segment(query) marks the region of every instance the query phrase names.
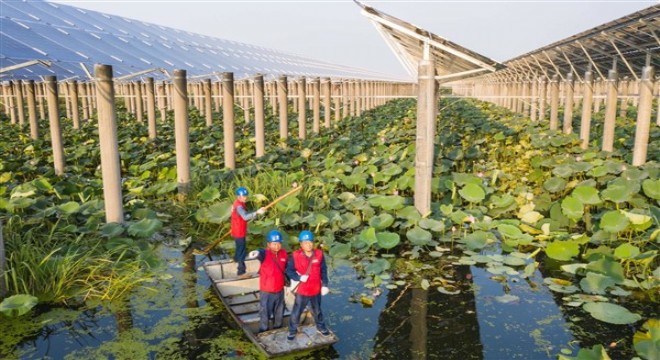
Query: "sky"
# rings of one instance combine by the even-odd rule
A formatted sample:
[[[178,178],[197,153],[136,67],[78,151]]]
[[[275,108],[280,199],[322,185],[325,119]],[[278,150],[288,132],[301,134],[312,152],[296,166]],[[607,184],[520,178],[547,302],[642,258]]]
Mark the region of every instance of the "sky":
[[[400,77],[407,77],[407,73],[371,23],[352,0],[243,0],[55,0],[61,3],[230,40],[262,46],[323,61],[366,69]],[[502,62],[647,7],[659,4],[659,0],[586,1],[558,0],[515,0],[511,1],[481,0],[458,1],[454,0],[365,1],[364,4],[420,27],[489,58]]]

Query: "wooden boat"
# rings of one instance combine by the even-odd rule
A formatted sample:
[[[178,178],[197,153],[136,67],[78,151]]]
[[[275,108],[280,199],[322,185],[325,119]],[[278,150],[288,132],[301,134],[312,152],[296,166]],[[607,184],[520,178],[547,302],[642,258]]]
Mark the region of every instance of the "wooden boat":
[[[331,345],[339,340],[331,330],[329,335],[321,335],[317,330],[310,312],[306,311],[301,317],[301,324],[298,328],[298,333],[294,341],[287,340],[289,319],[295,296],[287,290],[285,294],[285,310],[282,328],[270,330],[260,333],[258,332],[259,322],[260,295],[259,288],[259,272],[260,262],[254,258],[246,260],[247,277],[237,278],[237,264],[231,260],[222,260],[205,262],[203,266],[212,283],[217,294],[234,319],[253,343],[269,357],[279,356],[296,352],[306,351]]]

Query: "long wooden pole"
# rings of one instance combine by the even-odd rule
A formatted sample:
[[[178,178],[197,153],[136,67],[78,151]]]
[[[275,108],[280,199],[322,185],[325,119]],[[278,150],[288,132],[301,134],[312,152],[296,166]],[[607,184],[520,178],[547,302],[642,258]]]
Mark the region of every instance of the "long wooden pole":
[[[192,251],[196,255],[201,255],[206,254],[226,238],[231,234],[231,230],[230,230],[219,238],[212,243],[201,250],[196,249]],[[298,191],[302,189],[302,186],[298,186],[281,196],[277,198],[263,208],[266,210],[274,206],[285,198]]]

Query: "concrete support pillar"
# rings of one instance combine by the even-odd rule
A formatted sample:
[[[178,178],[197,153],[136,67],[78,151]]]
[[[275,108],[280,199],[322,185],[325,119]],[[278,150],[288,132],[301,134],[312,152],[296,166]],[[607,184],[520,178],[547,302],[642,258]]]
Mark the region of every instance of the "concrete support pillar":
[[[206,126],[212,126],[213,121],[212,112],[212,104],[211,79],[205,79],[203,83],[203,90],[205,99],[204,103],[205,107],[205,112]]]
[[[342,113],[342,119],[344,119],[348,117],[350,112],[350,104],[349,93],[348,82],[343,80],[342,79],[341,85]]]
[[[288,135],[288,85],[286,76],[280,76],[277,80],[277,90],[279,109],[279,129],[280,139],[287,139]]]
[[[593,105],[593,112],[597,114],[600,110],[600,105],[602,100],[603,92],[603,79],[601,79],[595,83],[594,86],[595,95]]]
[[[558,129],[558,120],[559,98],[559,82],[558,75],[554,75],[551,80],[550,85],[550,95],[551,99],[550,104],[550,121],[549,128],[554,131]]]
[[[167,84],[162,83],[157,86],[158,98],[158,103],[160,115],[160,118],[161,122],[165,122],[167,118],[167,97],[166,92]]]
[[[251,92],[250,90],[251,86],[250,82],[247,80],[243,82],[242,83],[242,87],[241,85],[243,96],[242,95],[244,114],[244,119],[246,124],[250,122],[250,110],[251,106],[250,102]]]
[[[537,107],[538,99],[539,79],[537,78],[533,78],[531,85],[530,111],[530,119],[532,122],[536,122],[538,118]]]
[[[155,139],[157,135],[156,120],[155,98],[154,77],[147,77],[145,85],[147,101],[147,111],[148,127],[149,139]]]
[[[312,101],[313,121],[313,125],[312,129],[314,134],[318,135],[320,128],[320,80],[318,77],[311,80],[312,93],[313,97]]]
[[[306,82],[304,77],[299,80],[299,82],[297,86],[298,90],[298,115],[299,137],[301,139],[306,139]]]
[[[221,110],[221,105],[222,99],[221,92],[222,94],[221,82],[215,82],[217,83],[213,83],[213,94],[214,106],[215,112],[219,113]]]
[[[629,80],[625,80],[620,82],[618,87],[619,89],[619,94],[621,98],[620,101],[619,117],[625,119],[627,115],[628,104],[629,102],[628,96],[629,92],[629,85],[630,81]]]
[[[74,80],[68,83],[69,92],[71,103],[71,111],[73,126],[74,129],[80,129],[79,101],[78,96],[78,84],[76,80]]]
[[[24,99],[23,101],[23,88],[21,80],[13,82],[14,87],[15,103],[17,112],[18,122],[21,128],[24,126],[25,122]]]
[[[45,120],[46,118],[45,101],[46,103],[45,97],[46,99],[45,92],[45,83],[41,82],[43,83],[35,84],[36,93],[37,97],[37,101],[39,112],[39,118]]]
[[[543,76],[540,80],[539,85],[539,115],[538,119],[540,123],[545,121],[546,106],[547,90],[546,80]]]
[[[419,211],[422,216],[426,216],[431,210],[431,191],[434,157],[434,148],[435,124],[437,113],[437,103],[438,97],[435,76],[434,61],[426,59],[419,62],[418,79],[419,86],[417,112],[416,139],[415,176],[414,207]]]
[[[82,112],[82,120],[85,121],[89,121],[90,118],[89,103],[87,92],[87,87],[85,83],[79,83],[78,88],[79,86],[79,91],[80,95]]]
[[[340,121],[341,119],[341,112],[340,114],[341,106],[341,83],[333,83],[335,84],[331,84],[333,91],[334,114],[335,121],[336,123]]]
[[[106,223],[124,223],[120,160],[118,143],[113,80],[112,67],[108,65],[101,65],[97,64],[94,69],[95,73],[97,92],[99,140],[100,144],[101,168],[106,218]]]
[[[3,92],[5,95],[5,100],[7,104],[7,111],[9,115],[10,119],[10,124],[14,125],[17,124],[17,120],[15,104],[13,85],[11,80],[3,85]]]
[[[234,124],[234,80],[233,73],[229,72],[225,72],[222,77],[223,117],[224,146],[225,158],[225,167],[231,169],[235,169],[235,155]]]
[[[331,124],[331,86],[332,86],[330,78],[323,78],[323,92],[324,102],[323,100],[324,106],[324,128],[330,128]]]
[[[593,88],[593,75],[591,71],[587,71],[584,76],[583,96],[582,113],[580,129],[581,149],[587,149],[590,139],[590,130],[592,114]]]
[[[265,125],[264,102],[264,81],[262,75],[256,75],[254,78],[254,83],[253,100],[255,111],[255,127],[256,157],[258,158],[264,156],[265,152]]]
[[[174,92],[174,110],[175,132],[176,155],[178,190],[179,194],[183,196],[187,195],[191,187],[190,164],[189,127],[188,118],[187,95],[187,74],[186,70],[176,69],[173,76]]]
[[[38,132],[37,109],[36,107],[35,84],[33,80],[28,80],[26,85],[26,89],[29,123],[30,129],[31,139],[37,140],[39,136]]]
[[[634,166],[640,166],[646,163],[650,129],[651,125],[651,118],[653,97],[654,77],[654,68],[651,66],[645,66],[642,71],[642,75],[639,86],[639,99],[638,103],[636,127],[632,164]]]
[[[573,119],[573,111],[574,89],[574,78],[572,72],[568,74],[564,83],[565,87],[565,95],[563,123],[563,133],[568,134],[572,133],[573,129],[572,123]]]
[[[65,163],[63,145],[59,115],[58,92],[57,81],[55,76],[46,76],[45,79],[47,95],[48,111],[51,136],[51,141],[53,153],[55,174],[59,176],[64,174]]]
[[[602,151],[612,152],[613,150],[615,125],[617,101],[618,92],[617,87],[618,74],[616,70],[610,70],[608,74],[607,87],[607,93],[605,115],[604,125],[603,130]]]
[[[69,90],[68,82],[64,82],[57,85],[59,86],[61,91],[60,96],[62,96],[64,100],[66,112],[66,116],[67,120],[72,118],[71,103],[71,98]]]
[[[144,121],[143,114],[144,114],[142,98],[141,84],[139,81],[137,82],[132,83],[132,87],[133,89],[135,106],[136,118],[139,123],[143,123]]]

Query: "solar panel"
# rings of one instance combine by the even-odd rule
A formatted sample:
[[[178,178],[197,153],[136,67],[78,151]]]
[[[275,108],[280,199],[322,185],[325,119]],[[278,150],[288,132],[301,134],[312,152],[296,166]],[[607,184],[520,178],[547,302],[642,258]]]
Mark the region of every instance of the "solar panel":
[[[66,5],[37,0],[38,1],[0,2],[1,45],[0,68],[39,58],[54,63],[53,68],[45,69],[40,65],[32,66],[28,71],[18,70],[2,74],[2,79],[17,78],[37,78],[41,75],[56,75],[60,77],[77,76],[83,80],[87,76],[81,64],[91,70],[96,63],[111,65],[116,76],[153,68],[161,68],[171,72],[175,69],[186,69],[189,76],[211,76],[215,73],[231,71],[237,80],[259,73],[272,77],[284,74],[291,75],[390,80],[400,80],[380,73],[328,63],[257,46],[199,34]],[[166,76],[160,73],[149,73],[159,79]]]

